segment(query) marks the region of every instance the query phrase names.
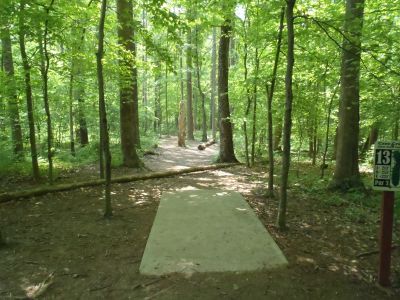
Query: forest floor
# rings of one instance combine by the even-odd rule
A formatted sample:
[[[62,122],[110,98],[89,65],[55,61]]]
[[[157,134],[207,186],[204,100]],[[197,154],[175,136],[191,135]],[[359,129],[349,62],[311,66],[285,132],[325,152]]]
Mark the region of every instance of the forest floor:
[[[293,164],[288,207],[288,231],[280,232],[275,227],[278,200],[264,198],[268,171],[262,165],[249,169],[244,166],[236,166],[220,170],[193,173],[172,177],[112,185],[114,215],[110,221],[103,218],[103,187],[84,188],[0,204],[0,228],[8,244],[0,250],[0,299],[30,299],[41,293],[40,299],[393,299],[400,299],[400,248],[393,250],[392,261],[392,287],[388,289],[379,288],[375,283],[378,260],[377,254],[365,253],[377,249],[377,234],[379,226],[379,209],[374,209],[362,204],[352,205],[346,195],[329,193],[317,181],[318,168],[305,164],[300,166]],[[241,273],[199,273],[191,275],[173,274],[161,277],[142,276],[139,272],[140,262],[157,209],[162,192],[184,189],[189,187],[226,189],[240,192],[248,202],[275,240],[289,261],[289,267],[280,270]],[[157,155],[148,155],[144,161],[149,169],[158,170],[210,164],[217,154],[217,144],[201,152],[196,149],[197,143],[190,143],[186,149],[176,147],[174,138],[163,140],[155,151]],[[96,166],[91,166],[60,175],[59,181],[63,182],[96,177]],[[21,189],[21,184],[27,184],[25,180],[13,181],[2,179],[0,187],[8,190]],[[400,224],[397,220],[394,230],[394,243],[399,244]],[[115,168],[112,174],[117,175],[138,172],[123,168]],[[296,177],[296,167],[300,177]]]

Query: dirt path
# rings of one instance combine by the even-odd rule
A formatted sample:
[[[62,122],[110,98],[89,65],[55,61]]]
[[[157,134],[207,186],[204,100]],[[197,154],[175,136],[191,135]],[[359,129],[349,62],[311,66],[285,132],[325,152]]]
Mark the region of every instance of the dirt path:
[[[346,206],[322,205],[320,197],[310,197],[301,186],[294,185],[289,192],[290,199],[288,220],[290,231],[282,233],[274,228],[277,211],[277,200],[267,200],[261,195],[266,181],[266,172],[263,168],[248,169],[243,166],[236,166],[228,169],[188,174],[175,177],[112,185],[113,218],[107,221],[102,218],[104,201],[102,187],[88,188],[67,192],[62,192],[22,201],[12,201],[0,205],[0,227],[9,244],[0,250],[0,299],[20,299],[32,294],[49,275],[54,274],[52,283],[40,299],[247,299],[399,299],[400,275],[400,253],[394,250],[392,261],[392,278],[394,287],[386,293],[375,287],[377,255],[357,259],[357,254],[376,248],[376,239],[378,212],[371,212],[370,218],[363,221],[350,221],[344,218]],[[271,233],[289,261],[289,267],[282,270],[245,273],[202,273],[187,277],[177,274],[160,277],[143,276],[139,274],[139,265],[156,212],[161,194],[166,191],[184,190],[192,187],[225,189],[240,192],[245,198]],[[159,167],[173,167],[177,159],[182,167],[198,163],[205,164],[216,154],[217,145],[212,153],[209,148],[200,154],[194,148],[198,143],[190,144],[187,150],[172,148],[168,140],[160,144],[160,155],[149,158],[155,171]],[[397,225],[395,233],[400,231]]]
[[[197,148],[200,142],[194,141],[186,141],[186,148],[178,147],[177,142],[177,137],[163,137],[155,151],[158,155],[146,155],[144,162],[147,167],[153,171],[174,170],[182,169],[186,167],[207,165],[212,163],[216,160],[218,153],[218,145],[216,144],[212,145],[204,150],[198,150]]]

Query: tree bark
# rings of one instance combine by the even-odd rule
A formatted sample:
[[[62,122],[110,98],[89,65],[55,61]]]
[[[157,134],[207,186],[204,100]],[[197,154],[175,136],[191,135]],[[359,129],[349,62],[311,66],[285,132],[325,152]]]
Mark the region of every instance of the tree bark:
[[[195,33],[196,41],[196,62],[197,84],[199,93],[201,98],[202,120],[202,142],[206,142],[208,140],[207,135],[207,122],[206,118],[205,101],[205,94],[202,89],[201,82],[201,68],[199,56],[199,49],[200,47],[198,39],[198,28],[196,28],[196,35]]]
[[[97,61],[98,92],[99,96],[99,103],[100,125],[102,129],[101,133],[103,134],[102,143],[102,149],[105,159],[105,208],[104,217],[108,218],[112,216],[111,197],[111,155],[109,145],[109,136],[107,122],[107,117],[104,93],[104,87],[103,66],[102,61],[104,53],[103,46],[104,48],[104,25],[105,21],[107,4],[107,0],[102,0],[101,5],[100,17],[98,31],[98,47],[96,55]]]
[[[12,46],[9,29],[6,25],[1,32],[2,56],[3,64],[5,75],[5,83],[8,110],[9,114],[13,147],[13,152],[17,157],[23,155],[23,145],[22,132],[21,128],[19,110],[18,99],[16,91],[16,87],[14,75],[14,67],[12,50]]]
[[[216,116],[215,112],[216,108],[215,102],[216,90],[216,83],[217,79],[216,68],[217,63],[216,60],[216,53],[217,49],[216,42],[216,35],[217,35],[215,26],[214,28],[213,26],[212,37],[212,54],[211,61],[212,59],[211,80],[210,84],[211,88],[211,117],[210,115],[212,133],[212,137],[215,141],[216,137]]]
[[[294,60],[294,24],[293,11],[296,0],[287,0],[286,16],[287,24],[287,39],[288,43],[287,54],[287,65],[285,83],[285,92],[286,96],[284,125],[283,136],[283,144],[282,165],[279,208],[278,212],[277,225],[281,230],[286,228],[287,193],[288,179],[290,163],[291,134],[292,124],[292,104],[293,100],[292,83]]]
[[[329,185],[330,189],[335,189],[346,190],[363,186],[362,182],[360,178],[358,162],[359,122],[359,84],[360,70],[361,48],[361,41],[363,20],[364,0],[346,0],[346,11],[344,25],[344,37],[342,47],[341,82],[339,114],[339,123],[337,147],[336,165],[334,175]]]
[[[75,147],[74,128],[74,119],[73,100],[73,86],[74,82],[73,67],[74,67],[72,62],[71,65],[70,77],[69,90],[69,123],[70,143],[70,151],[72,156],[75,156],[76,152],[75,151]]]
[[[282,7],[280,17],[280,22],[278,34],[277,47],[275,54],[274,66],[273,69],[270,87],[267,90],[267,97],[268,95],[267,103],[268,125],[268,159],[269,163],[268,186],[268,193],[269,197],[274,197],[274,192],[273,188],[274,182],[274,160],[273,137],[273,129],[272,106],[273,96],[275,88],[278,67],[282,41],[283,26],[285,9],[286,8]]]
[[[186,116],[185,103],[182,98],[181,102],[180,100],[179,111],[179,117],[178,124],[179,128],[178,133],[178,146],[180,147],[184,147],[186,146],[185,142],[186,134]]]
[[[374,145],[377,140],[378,140],[379,130],[379,125],[376,123],[375,123],[371,126],[370,131],[364,144],[360,154],[361,157],[364,157],[367,151],[369,151],[372,145]]]
[[[193,98],[192,75],[192,56],[191,31],[189,28],[187,35],[187,43],[188,45],[186,51],[186,68],[187,90],[187,138],[190,140],[194,140],[194,130],[193,107]]]
[[[220,122],[220,148],[218,162],[237,162],[234,152],[233,139],[232,125],[230,116],[230,112],[228,92],[229,66],[229,44],[231,29],[231,19],[226,19],[221,27],[221,34],[219,44],[219,55],[218,59],[219,63],[218,72],[218,94]]]
[[[29,127],[29,135],[31,152],[31,156],[33,177],[35,181],[39,181],[40,176],[38,164],[37,150],[36,146],[35,125],[33,110],[32,88],[31,83],[30,71],[31,67],[28,60],[25,45],[25,33],[26,27],[24,21],[24,12],[26,0],[21,0],[20,5],[19,28],[19,40],[21,57],[23,65],[24,73],[25,85],[25,89],[27,105],[27,111]]]
[[[0,203],[7,202],[12,200],[44,195],[50,193],[65,191],[87,187],[105,185],[105,179],[94,179],[96,180],[81,181],[73,183],[60,184],[51,186],[47,185],[32,189],[14,192],[10,192],[0,193]],[[239,164],[213,164],[213,165],[190,167],[184,169],[156,172],[152,172],[145,174],[126,175],[126,176],[115,177],[111,179],[111,183],[125,183],[135,181],[167,177],[196,172],[221,169],[234,166]]]
[[[254,74],[255,72],[253,87],[253,113],[252,120],[253,118],[252,131],[252,136],[251,155],[251,165],[254,166],[255,162],[255,152],[256,136],[256,131],[257,111],[257,90],[259,65],[258,48],[256,48],[255,51],[255,67]]]
[[[117,0],[118,36],[118,42],[121,50],[119,52],[119,65],[120,69],[119,76],[120,102],[120,125],[121,145],[123,165],[127,167],[140,167],[140,161],[136,151],[136,147],[139,141],[137,137],[138,133],[137,118],[138,114],[137,110],[138,106],[138,92],[136,60],[136,47],[134,42],[133,17],[133,10],[132,1],[128,0]]]
[[[50,5],[45,8],[46,16],[45,25],[44,27],[43,40],[39,32],[39,48],[41,56],[41,72],[43,83],[43,94],[44,106],[46,115],[47,133],[47,147],[48,169],[48,175],[49,183],[52,184],[53,182],[53,137],[52,122],[49,102],[48,89],[48,75],[50,63],[50,59],[47,47],[48,43],[48,27],[50,10],[55,0],[51,0]]]
[[[249,144],[247,125],[248,119],[249,114],[252,101],[250,87],[249,89],[248,74],[248,54],[247,31],[250,26],[250,20],[248,19],[247,8],[246,6],[245,19],[243,23],[244,29],[244,48],[243,59],[244,75],[244,79],[246,91],[246,97],[247,101],[244,119],[243,124],[244,142],[245,154],[246,163],[247,167],[250,167]],[[247,25],[247,30],[246,28]]]

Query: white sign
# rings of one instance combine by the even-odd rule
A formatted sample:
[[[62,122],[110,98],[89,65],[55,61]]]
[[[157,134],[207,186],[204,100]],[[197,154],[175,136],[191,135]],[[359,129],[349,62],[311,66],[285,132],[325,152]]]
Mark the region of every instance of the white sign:
[[[374,156],[374,170],[373,189],[377,190],[388,191],[400,191],[400,141],[379,141],[375,143]]]

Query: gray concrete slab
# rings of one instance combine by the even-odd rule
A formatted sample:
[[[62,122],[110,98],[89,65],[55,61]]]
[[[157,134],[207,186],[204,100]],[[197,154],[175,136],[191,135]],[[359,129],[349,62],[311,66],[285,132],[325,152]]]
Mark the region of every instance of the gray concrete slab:
[[[254,212],[241,195],[236,192],[216,190],[190,190],[163,194],[160,203],[147,243],[140,267],[140,273],[148,275],[160,275],[177,272],[185,273],[202,272],[248,271],[274,268],[287,265],[287,261],[283,254]]]

